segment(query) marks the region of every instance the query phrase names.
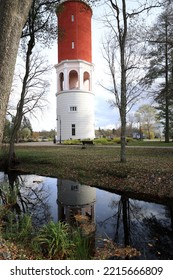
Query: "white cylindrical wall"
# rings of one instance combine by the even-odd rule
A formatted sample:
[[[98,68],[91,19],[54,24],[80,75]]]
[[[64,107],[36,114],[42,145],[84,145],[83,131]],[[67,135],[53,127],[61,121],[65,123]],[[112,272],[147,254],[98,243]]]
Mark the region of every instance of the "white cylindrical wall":
[[[82,206],[92,204],[94,204],[96,200],[96,189],[89,186],[82,185],[77,182],[75,182],[68,180],[59,180],[58,183],[59,186],[58,191],[58,200],[61,204],[69,206]]]
[[[92,139],[95,137],[94,118],[94,94],[90,92],[81,91],[73,90],[68,91],[64,91],[57,95],[57,140],[60,141],[60,133],[61,135],[61,140],[74,139],[85,139],[87,138]],[[74,133],[74,129],[72,133],[72,124],[75,131],[75,136]]]

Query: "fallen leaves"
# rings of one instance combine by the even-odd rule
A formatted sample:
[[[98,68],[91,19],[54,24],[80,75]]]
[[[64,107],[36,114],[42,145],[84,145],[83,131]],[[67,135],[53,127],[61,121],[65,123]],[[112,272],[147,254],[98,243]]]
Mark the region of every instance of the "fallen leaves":
[[[140,256],[141,255],[139,251],[136,250],[136,249],[129,246],[121,248],[116,245],[113,241],[108,239],[103,239],[104,243],[103,247],[99,248],[97,248],[95,254],[94,259],[99,259],[99,260],[115,258],[125,259],[135,258]]]
[[[83,236],[87,236],[91,235],[95,232],[96,228],[95,224],[92,222],[88,216],[81,215],[77,214],[79,215],[75,215],[74,217],[76,221],[77,225],[81,230]]]
[[[34,260],[35,258],[34,254],[27,249],[23,248],[22,248],[18,245],[12,242],[7,241],[9,240],[0,239],[0,260]]]

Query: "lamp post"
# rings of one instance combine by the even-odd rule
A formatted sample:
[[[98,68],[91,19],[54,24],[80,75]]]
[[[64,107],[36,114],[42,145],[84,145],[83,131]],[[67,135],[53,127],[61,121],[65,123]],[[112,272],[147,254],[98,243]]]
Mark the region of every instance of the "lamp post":
[[[60,137],[59,141],[61,145],[61,116],[59,115],[57,115],[57,121],[59,118],[60,128]]]
[[[142,130],[141,121],[139,119],[139,129],[138,127],[139,131],[140,139],[141,141],[143,137],[142,136]]]

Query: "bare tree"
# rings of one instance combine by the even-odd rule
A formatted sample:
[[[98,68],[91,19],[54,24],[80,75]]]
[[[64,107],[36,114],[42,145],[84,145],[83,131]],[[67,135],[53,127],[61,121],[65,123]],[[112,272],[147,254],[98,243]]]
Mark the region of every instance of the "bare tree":
[[[26,21],[28,13],[32,3],[32,0],[9,0],[3,1],[5,0],[0,0],[0,24],[1,28],[0,37],[0,143],[2,143],[6,112],[12,82],[15,64],[17,55],[18,47],[23,27]]]
[[[152,0],[152,5],[147,5],[147,1],[143,4],[139,4],[137,8],[131,11],[130,10],[125,0],[118,1],[109,0],[109,5],[111,8],[111,12],[104,17],[104,23],[110,32],[106,39],[104,46],[103,44],[104,54],[104,58],[106,59],[112,79],[112,87],[104,87],[113,93],[115,97],[115,101],[113,102],[113,106],[117,106],[119,110],[121,123],[121,143],[120,162],[126,162],[126,123],[127,113],[138,99],[142,90],[142,89],[139,83],[142,72],[140,70],[143,63],[141,49],[145,47],[143,40],[144,38],[141,39],[138,32],[141,31],[137,18],[142,12],[146,11],[148,12],[151,8],[160,6],[157,0],[156,5]]]
[[[33,91],[32,97],[27,95],[28,91],[28,85],[32,79],[30,75],[30,71],[32,71],[33,66],[31,62],[32,54],[36,43],[45,44],[50,47],[52,40],[56,38],[57,31],[57,27],[55,22],[52,17],[55,16],[55,6],[58,2],[58,0],[44,1],[46,0],[33,0],[31,8],[29,12],[28,18],[22,32],[21,38],[21,47],[19,51],[19,54],[24,56],[25,60],[25,73],[22,79],[22,89],[19,102],[17,108],[17,113],[15,119],[14,127],[11,139],[9,154],[9,159],[8,164],[11,165],[15,158],[14,148],[14,144],[18,130],[19,130],[24,112],[30,111],[37,106],[38,102],[43,96],[43,90],[37,94]],[[39,85],[42,89],[46,89],[46,84]],[[37,87],[31,83],[30,87]],[[38,65],[40,66],[42,62],[38,63],[38,59],[37,61]],[[36,76],[33,78],[36,79]]]
[[[151,132],[153,131],[153,127],[156,122],[157,114],[156,115],[156,110],[153,106],[146,104],[145,104],[141,106],[140,107],[136,112],[135,117],[136,115],[136,119],[141,123],[139,123],[142,129],[146,131],[148,136],[148,139],[151,139]]]
[[[10,140],[9,157],[9,166],[15,163],[15,159],[14,146],[21,123],[24,116],[29,113],[36,117],[36,113],[38,110],[42,110],[46,107],[47,103],[46,96],[50,85],[47,76],[52,68],[51,66],[48,66],[48,64],[44,57],[37,52],[30,56],[30,63],[28,68],[24,68],[24,74],[19,76],[20,82],[21,80],[22,87],[20,95],[20,99],[17,105],[16,114],[14,118],[14,122]]]

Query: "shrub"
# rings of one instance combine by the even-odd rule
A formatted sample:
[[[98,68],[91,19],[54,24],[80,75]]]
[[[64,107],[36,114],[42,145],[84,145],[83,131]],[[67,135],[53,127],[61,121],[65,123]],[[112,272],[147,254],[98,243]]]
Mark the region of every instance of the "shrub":
[[[2,221],[4,220],[3,226],[2,229],[2,234],[3,238],[8,239],[10,239],[14,241],[23,242],[30,241],[33,231],[31,216],[27,214],[16,216],[16,213],[9,210],[7,212],[6,210],[6,214],[3,218],[2,216]]]
[[[107,138],[96,138],[98,139],[94,139],[94,143],[96,144],[107,145],[105,144],[110,144],[110,143]]]
[[[4,182],[2,185],[0,182],[0,195],[2,200],[5,205],[7,205],[16,204],[17,200],[18,192],[19,194],[19,189],[18,184],[14,184],[14,185],[12,188],[8,183]]]
[[[121,142],[121,141],[120,137],[116,137],[118,138],[114,138],[113,141],[115,143],[120,144]],[[126,138],[126,143],[132,142],[135,140],[133,138],[127,137]]]
[[[135,139],[131,138],[132,137],[127,137],[126,139],[127,143],[131,142],[135,142]]]
[[[40,248],[43,254],[50,259],[72,259],[70,260],[79,259],[83,260],[88,259],[90,259],[90,251],[89,238],[82,235],[79,229],[75,229],[70,227],[71,226],[67,224],[59,221],[60,222],[55,223],[51,220],[49,223],[42,228],[34,240]]]
[[[53,257],[57,256],[60,258],[64,258],[68,253],[69,248],[70,250],[71,241],[69,237],[69,226],[66,224],[61,222],[55,223],[51,220],[47,225],[43,226],[39,233],[35,239],[36,242],[38,242],[42,250],[43,254],[47,255],[50,259],[55,258]]]
[[[72,238],[74,246],[74,250],[71,250],[69,255],[70,259],[77,260],[86,260],[91,259],[90,254],[91,256],[91,250],[90,241],[89,237],[85,236],[82,235],[80,229],[75,229],[72,234]]]
[[[121,143],[120,137],[115,137],[117,138],[113,138],[113,142],[119,144]]]
[[[79,139],[75,139],[73,140],[65,140],[64,139],[63,144],[68,145],[76,145],[81,144],[81,141]]]
[[[20,218],[19,222],[18,233],[18,239],[23,241],[24,240],[30,240],[31,235],[33,234],[32,219],[31,215],[27,214],[25,214]]]

